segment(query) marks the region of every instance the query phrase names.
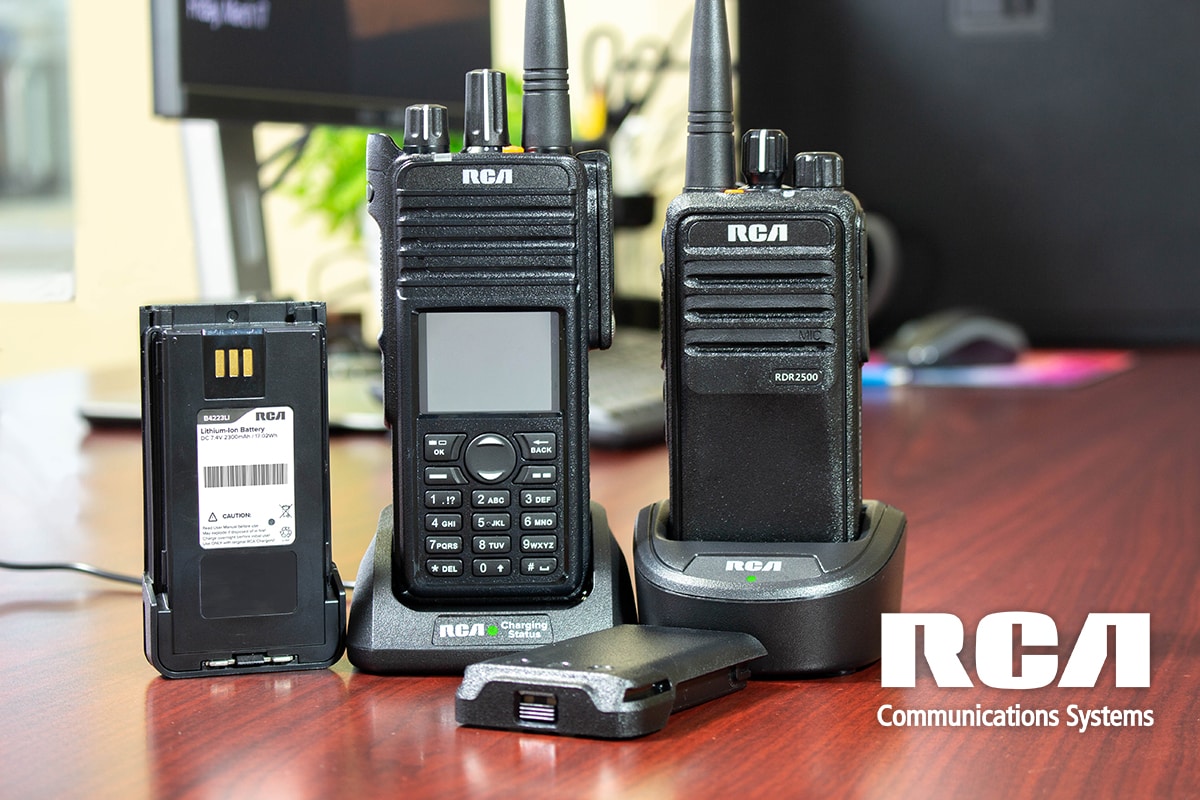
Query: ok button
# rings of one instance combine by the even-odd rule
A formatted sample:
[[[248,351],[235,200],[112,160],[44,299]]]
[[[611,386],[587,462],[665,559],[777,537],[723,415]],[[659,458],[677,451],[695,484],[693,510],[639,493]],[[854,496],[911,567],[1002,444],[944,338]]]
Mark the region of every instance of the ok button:
[[[483,483],[496,483],[502,481],[511,474],[517,463],[517,456],[515,448],[508,439],[497,434],[481,434],[473,439],[467,447],[465,454],[465,465],[470,474]]]

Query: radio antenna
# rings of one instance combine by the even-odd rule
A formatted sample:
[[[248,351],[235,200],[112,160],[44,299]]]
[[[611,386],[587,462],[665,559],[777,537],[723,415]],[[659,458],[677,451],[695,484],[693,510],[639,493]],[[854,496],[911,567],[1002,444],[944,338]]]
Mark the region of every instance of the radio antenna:
[[[723,190],[735,187],[734,131],[730,45],[724,0],[695,0],[689,73],[688,125],[685,183],[684,190]]]
[[[524,51],[522,144],[525,150],[531,152],[566,154],[571,153],[571,125],[568,86],[568,59],[564,0],[526,0]]]

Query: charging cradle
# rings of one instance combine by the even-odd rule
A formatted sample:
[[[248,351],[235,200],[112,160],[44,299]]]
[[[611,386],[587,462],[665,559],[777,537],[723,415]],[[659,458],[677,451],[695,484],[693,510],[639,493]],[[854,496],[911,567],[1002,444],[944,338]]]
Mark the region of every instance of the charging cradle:
[[[477,605],[414,607],[398,598],[392,588],[393,507],[382,509],[376,534],[360,564],[350,610],[347,643],[348,658],[357,668],[376,673],[441,673],[462,672],[468,664],[635,621],[632,587],[625,560],[610,530],[604,509],[594,501],[590,506],[593,538],[593,576],[585,597],[570,604],[512,604],[480,599]]]
[[[754,675],[827,675],[854,671],[880,659],[880,614],[899,611],[903,577],[906,520],[903,512],[877,501],[865,500],[858,539],[844,543],[804,542],[735,542],[683,541],[669,538],[669,503],[665,500],[641,509],[634,532],[634,558],[639,617],[644,624],[745,632],[761,640],[768,654],[750,664]]]

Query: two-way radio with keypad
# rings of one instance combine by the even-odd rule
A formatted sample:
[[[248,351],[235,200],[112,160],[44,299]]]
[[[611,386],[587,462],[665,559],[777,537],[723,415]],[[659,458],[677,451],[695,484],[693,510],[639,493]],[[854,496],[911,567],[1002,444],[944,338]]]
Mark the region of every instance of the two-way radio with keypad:
[[[369,211],[380,225],[385,415],[393,431],[393,501],[363,567],[372,567],[365,605],[361,570],[351,617],[350,656],[360,666],[381,671],[465,667],[473,647],[479,654],[554,641],[573,626],[575,635],[613,624],[614,589],[594,585],[608,580],[610,552],[616,552],[601,509],[590,503],[588,457],[588,349],[609,347],[612,335],[612,195],[609,156],[604,152],[572,153],[563,0],[527,0],[522,145],[509,145],[504,73],[479,69],[466,75],[465,149],[450,153],[446,108],[426,105],[408,107],[402,144],[381,133],[369,136],[367,152]],[[581,622],[519,616],[551,608],[593,607],[609,605]],[[503,610],[503,619],[473,613],[482,608]],[[386,626],[411,628],[404,642]],[[383,571],[390,575],[387,598],[380,584]]]

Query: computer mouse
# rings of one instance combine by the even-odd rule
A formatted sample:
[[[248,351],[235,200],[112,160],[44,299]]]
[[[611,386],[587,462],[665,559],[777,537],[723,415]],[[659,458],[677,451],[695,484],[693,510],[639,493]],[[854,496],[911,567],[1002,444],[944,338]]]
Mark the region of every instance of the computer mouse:
[[[940,312],[903,324],[881,349],[890,363],[912,367],[947,366],[960,366],[1011,363],[1028,347],[1028,341],[1023,331],[1016,325],[981,312],[954,309]]]

